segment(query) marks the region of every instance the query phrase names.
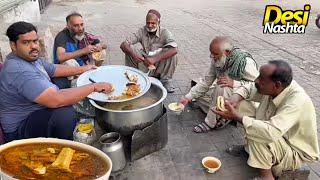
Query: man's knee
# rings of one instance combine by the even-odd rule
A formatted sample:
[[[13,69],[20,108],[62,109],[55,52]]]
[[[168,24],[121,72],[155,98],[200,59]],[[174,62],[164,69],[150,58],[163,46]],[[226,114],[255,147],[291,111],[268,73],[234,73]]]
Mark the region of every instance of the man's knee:
[[[138,68],[138,64],[133,60],[133,57],[127,54],[125,54],[125,65],[131,67]]]
[[[229,87],[223,87],[217,84],[216,87],[216,91],[219,92],[231,92],[233,89]]]
[[[244,116],[255,117],[256,113],[256,109],[254,103],[249,101],[243,100],[245,101],[241,101],[237,109],[238,112],[240,113]]]
[[[263,169],[269,169],[272,167],[273,163],[274,156],[270,149],[266,143],[261,143],[248,139],[247,140],[247,145],[245,148],[245,149],[249,155],[249,158],[247,162],[249,166],[256,168]]]
[[[68,125],[72,126],[75,125],[76,121],[76,113],[73,107],[71,106],[65,106],[67,107],[62,107],[54,109],[51,117],[54,121],[54,124],[59,125]]]
[[[220,85],[216,84],[212,92],[211,96],[213,105],[215,105],[218,96],[223,96],[225,98],[229,98],[232,94],[233,89],[229,87],[221,87]]]
[[[55,137],[63,139],[70,139],[70,141],[73,137],[73,131],[76,125],[76,116],[75,111],[72,106],[66,106],[68,107],[63,107],[54,109],[52,115],[50,119],[49,126],[49,136],[51,137]]]
[[[75,114],[75,110],[74,110],[73,106],[66,106],[62,107],[53,109],[53,113],[61,114],[62,113],[66,113]]]

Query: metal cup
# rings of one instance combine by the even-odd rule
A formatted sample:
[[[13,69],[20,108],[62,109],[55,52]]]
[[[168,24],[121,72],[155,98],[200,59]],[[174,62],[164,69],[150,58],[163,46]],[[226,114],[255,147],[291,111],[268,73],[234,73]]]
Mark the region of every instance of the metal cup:
[[[105,134],[100,137],[99,142],[102,146],[102,148],[101,150],[109,156],[113,164],[112,168],[112,172],[115,172],[123,169],[126,165],[126,160],[123,145],[123,143],[121,139],[121,135],[119,133],[115,132],[111,132],[106,134]]]

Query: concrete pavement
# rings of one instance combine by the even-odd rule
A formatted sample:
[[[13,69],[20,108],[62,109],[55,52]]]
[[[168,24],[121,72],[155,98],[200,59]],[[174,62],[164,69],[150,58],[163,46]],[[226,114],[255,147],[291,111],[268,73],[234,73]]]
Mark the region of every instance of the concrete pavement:
[[[55,1],[45,12],[42,16],[42,23],[50,26],[54,35],[65,26],[65,16],[73,11],[79,11],[85,18],[88,31],[97,34],[109,44],[108,64],[124,64],[124,57],[119,46],[128,34],[136,31],[138,27],[144,25],[145,15],[148,9],[153,8],[158,9],[162,15],[161,24],[169,29],[174,35],[179,46],[179,66],[174,77],[175,83],[180,89],[169,96],[165,103],[176,101],[189,91],[190,79],[200,77],[207,69],[210,62],[208,47],[213,37],[219,35],[228,35],[234,40],[236,45],[249,51],[260,65],[272,59],[285,59],[291,64],[294,71],[294,78],[310,95],[316,108],[318,117],[320,113],[320,30],[316,28],[314,21],[316,14],[320,12],[320,6],[318,1],[308,1],[312,7],[309,23],[306,34],[302,35],[266,35],[262,33],[262,22],[265,4],[275,4],[274,1],[236,0],[201,0],[195,1],[177,0],[173,1],[165,0],[84,0],[80,1],[69,0],[65,1]],[[221,179],[247,179],[256,175],[256,171],[246,165],[245,159],[232,157],[224,152],[226,146],[234,144],[240,144],[243,140],[238,129],[230,126],[225,129],[204,134],[193,134],[192,127],[204,119],[205,115],[198,110],[189,109],[178,118],[169,113],[169,141],[167,146],[160,151],[129,164],[121,174],[115,175],[113,179]],[[223,163],[222,169],[215,174],[207,174],[202,168],[200,163],[202,156],[211,155],[219,157]],[[305,2],[283,1],[276,2],[284,8],[302,8]],[[309,164],[312,171],[309,179],[320,179],[320,163]],[[318,137],[320,133],[320,122],[318,118]]]

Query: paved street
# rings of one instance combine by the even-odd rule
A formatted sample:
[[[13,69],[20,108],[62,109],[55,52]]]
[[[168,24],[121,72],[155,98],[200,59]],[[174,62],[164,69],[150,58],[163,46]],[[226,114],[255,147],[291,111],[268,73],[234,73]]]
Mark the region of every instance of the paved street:
[[[260,65],[272,59],[284,59],[290,63],[294,71],[294,78],[311,96],[317,111],[318,121],[318,137],[320,133],[320,30],[316,28],[314,21],[317,13],[320,13],[320,0],[307,1],[311,4],[311,14],[305,35],[266,35],[262,33],[262,22],[265,5],[274,3],[271,1],[239,0],[199,0],[195,1],[181,0],[85,0],[78,1],[74,0],[54,1],[42,16],[42,23],[51,26],[54,35],[65,26],[65,17],[72,11],[78,11],[84,15],[88,31],[99,35],[109,44],[108,64],[124,64],[124,57],[119,46],[128,34],[136,31],[138,27],[143,26],[147,10],[151,8],[158,9],[162,15],[161,24],[173,33],[179,46],[179,65],[174,77],[175,83],[180,89],[167,97],[166,103],[177,101],[182,95],[188,92],[191,79],[200,77],[207,69],[210,62],[208,47],[212,38],[218,35],[228,35],[233,39],[236,45],[250,52]],[[226,146],[234,144],[240,144],[244,140],[236,127],[230,126],[223,130],[215,131],[205,134],[193,134],[192,127],[204,119],[205,115],[198,110],[188,109],[179,118],[169,113],[169,138],[167,146],[160,151],[129,164],[121,174],[114,175],[114,179],[167,179],[181,180],[194,179],[248,179],[258,174],[255,170],[247,166],[245,158],[236,158],[224,153]],[[215,174],[207,174],[202,168],[200,162],[202,158],[208,155],[216,156],[222,160],[222,169]],[[284,9],[302,9],[305,2],[297,3],[282,0],[277,3]],[[309,179],[320,179],[320,163],[309,164],[312,171]]]

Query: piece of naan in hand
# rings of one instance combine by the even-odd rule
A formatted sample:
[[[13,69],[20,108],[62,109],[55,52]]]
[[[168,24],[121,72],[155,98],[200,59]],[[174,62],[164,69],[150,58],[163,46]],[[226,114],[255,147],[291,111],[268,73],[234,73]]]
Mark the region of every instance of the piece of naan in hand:
[[[94,52],[92,53],[92,57],[93,59],[98,61],[102,59],[102,52],[100,51],[96,52]]]

